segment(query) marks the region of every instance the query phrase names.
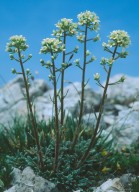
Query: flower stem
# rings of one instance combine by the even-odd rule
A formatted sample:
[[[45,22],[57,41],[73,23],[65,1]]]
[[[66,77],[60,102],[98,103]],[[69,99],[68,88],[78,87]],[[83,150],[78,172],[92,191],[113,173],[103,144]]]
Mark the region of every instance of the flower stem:
[[[37,126],[34,115],[33,114],[32,106],[29,93],[28,84],[25,73],[22,60],[20,51],[18,48],[18,52],[19,60],[21,68],[24,81],[26,93],[26,97],[29,109],[31,121],[34,133],[36,143],[38,152],[39,160],[40,168],[43,169],[44,167],[43,158],[41,150],[41,147],[39,141],[38,135]]]
[[[52,73],[53,77],[54,91],[54,98],[55,114],[55,125],[56,139],[55,148],[54,167],[54,171],[58,170],[57,169],[58,164],[59,148],[59,125],[58,114],[58,110],[57,95],[57,89],[56,74],[56,70],[54,61],[52,58]],[[50,54],[53,56],[53,53]]]
[[[107,91],[109,83],[110,76],[112,68],[112,66],[109,66],[109,67],[106,83],[104,89],[104,90],[100,106],[99,110],[99,114],[97,120],[96,126],[95,127],[94,132],[91,139],[90,143],[86,151],[82,157],[78,165],[76,166],[79,167],[83,164],[84,164],[84,163],[89,156],[90,150],[94,147],[96,140],[97,135],[100,123],[103,111],[104,106],[107,93]],[[113,53],[112,57],[113,61],[116,53],[117,47],[117,46],[116,46]]]
[[[84,47],[84,56],[82,75],[82,86],[81,84],[82,88],[81,86],[82,90],[81,88],[82,92],[81,90],[80,108],[79,117],[76,132],[75,130],[75,135],[73,139],[72,145],[71,146],[71,150],[73,150],[77,142],[79,135],[81,127],[83,113],[84,107],[84,97],[85,85],[85,81],[86,65],[86,57],[87,41],[87,31],[88,33],[87,29],[88,29],[86,24],[85,28],[85,32]]]
[[[61,76],[61,99],[60,97],[61,101],[60,100],[61,104],[61,127],[63,125],[64,119],[64,78],[65,72],[64,74],[65,70],[66,69],[62,69]],[[66,35],[64,31],[63,42],[63,44],[66,45]],[[62,63],[65,63],[65,59],[66,55],[65,56],[65,51],[63,51],[63,54]]]

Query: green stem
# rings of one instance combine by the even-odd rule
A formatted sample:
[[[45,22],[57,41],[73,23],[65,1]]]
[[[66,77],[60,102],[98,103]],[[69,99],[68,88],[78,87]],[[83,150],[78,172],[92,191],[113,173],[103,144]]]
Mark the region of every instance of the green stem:
[[[84,56],[82,75],[82,84],[81,86],[82,90],[81,88],[82,92],[81,90],[80,108],[79,117],[77,127],[73,141],[71,146],[71,150],[73,150],[77,142],[79,135],[81,126],[83,113],[84,107],[84,97],[85,85],[85,81],[86,65],[86,57],[87,41],[87,31],[88,33],[87,29],[88,29],[86,24],[85,28],[85,32],[84,47]]]
[[[99,114],[97,120],[96,126],[94,132],[92,136],[91,141],[86,151],[82,157],[78,165],[76,166],[79,167],[83,164],[84,164],[84,163],[89,156],[90,150],[94,147],[96,140],[97,135],[100,123],[103,111],[104,103],[105,105],[105,100],[106,96],[109,83],[110,76],[112,68],[112,66],[110,66],[108,72],[106,83],[105,85],[103,94],[99,110]],[[113,60],[114,58],[116,53],[117,47],[118,46],[116,46],[113,53],[112,58]]]
[[[65,70],[63,69],[62,68],[61,77],[61,127],[63,125],[64,119],[64,78],[65,72],[64,74]],[[66,45],[66,35],[64,31],[63,42],[63,44]],[[62,63],[65,63],[65,58],[66,54],[65,56],[65,51],[63,51],[63,54]]]
[[[18,51],[19,60],[21,68],[24,81],[26,93],[26,97],[29,109],[31,121],[34,133],[36,143],[38,152],[39,160],[39,162],[42,170],[44,167],[43,158],[41,150],[41,147],[39,141],[37,127],[35,119],[33,113],[32,106],[29,93],[28,84],[25,73],[22,60],[21,58],[21,54],[19,48]]]
[[[57,89],[56,74],[56,70],[54,60],[52,60],[52,73],[53,77],[54,91],[54,98],[55,114],[55,125],[56,139],[55,148],[55,152],[54,167],[54,171],[58,170],[57,169],[58,164],[59,148],[59,125],[58,114],[58,110],[57,95]],[[53,53],[50,54],[53,56]]]

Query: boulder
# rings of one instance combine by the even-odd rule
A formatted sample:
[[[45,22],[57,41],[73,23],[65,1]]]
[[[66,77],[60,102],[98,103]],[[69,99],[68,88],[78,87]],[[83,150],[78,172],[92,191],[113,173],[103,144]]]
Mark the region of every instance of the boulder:
[[[115,84],[117,85],[112,85],[108,87],[107,98],[114,101],[114,103],[118,103],[124,105],[130,105],[128,104],[134,101],[139,100],[139,77],[131,77],[127,75],[125,81],[123,83]],[[110,79],[110,83],[113,83],[119,80],[123,74],[117,74]],[[102,92],[101,90],[100,92]]]
[[[12,173],[13,179],[13,181],[12,184],[14,186],[4,192],[8,192],[40,192],[58,192],[58,190],[54,184],[43,178],[35,175],[34,171],[29,167],[27,167],[22,171],[18,170],[20,169],[14,168],[14,169]]]
[[[6,126],[10,124],[13,120],[13,119],[16,115],[21,116],[25,116],[27,113],[27,107],[26,101],[24,96],[25,94],[25,89],[23,80],[22,76],[18,76],[18,77],[6,84],[4,87],[0,88],[0,117],[1,121],[0,123],[5,125]],[[30,89],[30,97],[32,102],[39,96],[43,95],[46,91],[50,90],[49,86],[47,84],[44,80],[39,80],[39,79],[32,82]]]

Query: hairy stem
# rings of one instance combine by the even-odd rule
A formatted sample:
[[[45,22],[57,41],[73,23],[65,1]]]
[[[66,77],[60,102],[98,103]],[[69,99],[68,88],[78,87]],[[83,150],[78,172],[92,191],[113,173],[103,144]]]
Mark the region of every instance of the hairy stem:
[[[79,167],[86,161],[86,160],[89,156],[90,150],[94,147],[96,140],[97,135],[99,128],[100,123],[103,111],[104,106],[107,93],[107,91],[109,83],[110,76],[112,68],[112,66],[110,66],[108,72],[106,83],[105,85],[103,94],[99,110],[99,114],[97,120],[96,126],[95,127],[94,132],[91,139],[90,143],[86,151],[82,157],[78,165],[76,166]],[[113,60],[114,58],[116,53],[117,47],[118,46],[116,46],[113,53],[112,58]]]
[[[29,93],[28,84],[25,73],[22,60],[21,58],[21,54],[19,48],[18,51],[19,60],[21,68],[24,81],[26,93],[26,97],[27,101],[30,114],[30,117],[34,133],[36,143],[38,152],[39,159],[39,163],[42,170],[44,167],[43,158],[41,150],[41,147],[39,141],[38,135],[37,126],[35,118],[33,114],[32,106]]]
[[[85,32],[84,47],[84,58],[83,65],[82,76],[82,80],[81,89],[82,87],[81,91],[82,89],[81,94],[80,105],[80,109],[79,116],[77,127],[73,141],[71,146],[71,150],[73,150],[77,142],[79,135],[81,126],[83,113],[84,107],[84,97],[85,85],[85,81],[86,65],[86,57],[87,41],[87,31],[88,33],[87,29],[88,29],[86,24],[85,28]]]

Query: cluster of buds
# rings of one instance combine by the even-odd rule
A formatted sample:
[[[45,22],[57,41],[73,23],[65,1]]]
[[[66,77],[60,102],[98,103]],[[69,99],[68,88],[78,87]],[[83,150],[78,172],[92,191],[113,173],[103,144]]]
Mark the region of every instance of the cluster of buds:
[[[130,42],[130,38],[127,32],[123,30],[115,30],[111,32],[109,36],[109,40],[108,43],[104,43],[101,45],[105,48],[103,49],[107,49],[109,47],[114,47],[119,46],[117,47],[127,48],[129,45],[131,41]]]
[[[114,61],[115,60],[111,58],[109,59],[102,57],[101,61],[100,62],[101,65],[105,66],[107,63],[109,66],[113,66],[112,65]]]
[[[45,53],[43,54],[52,53],[58,53],[64,51],[65,51],[65,45],[63,44],[62,43],[59,39],[53,38],[45,38],[47,39],[43,39],[42,44],[42,46],[40,50],[40,53]]]
[[[62,37],[64,34],[68,36],[72,36],[76,34],[77,32],[77,28],[78,28],[77,24],[72,22],[72,19],[62,18],[64,19],[62,19],[56,24],[55,24],[58,29],[57,30],[53,30],[53,34],[51,35],[58,37]]]
[[[21,35],[17,35],[10,37],[9,41],[10,40],[9,44],[8,42],[6,46],[6,51],[11,53],[15,53],[19,51],[22,52],[20,51],[24,51],[29,47],[26,43],[26,41],[25,37],[24,37]]]
[[[86,25],[89,26],[90,30],[97,31],[99,29],[99,25],[100,21],[98,16],[93,12],[87,11],[83,12],[80,13],[80,15],[79,13],[77,17],[79,22],[78,23],[79,25],[84,26]]]
[[[81,33],[76,36],[78,41],[82,42],[80,43],[84,42],[85,37],[86,36]]]

